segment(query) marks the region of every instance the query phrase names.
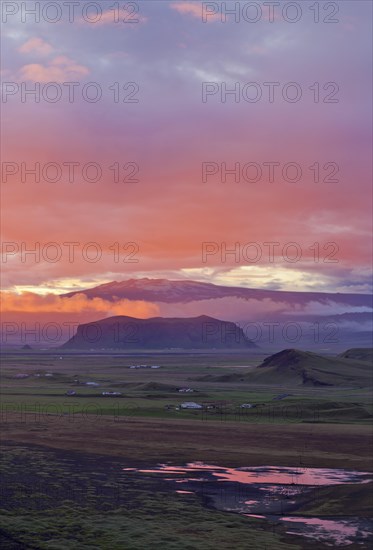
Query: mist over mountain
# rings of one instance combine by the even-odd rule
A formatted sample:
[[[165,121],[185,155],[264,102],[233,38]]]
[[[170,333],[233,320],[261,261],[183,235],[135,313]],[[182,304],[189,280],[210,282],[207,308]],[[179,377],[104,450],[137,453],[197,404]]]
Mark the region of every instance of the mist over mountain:
[[[60,346],[72,336],[68,325],[89,323],[105,317],[120,315],[136,318],[152,318],[156,317],[184,319],[206,316],[234,323],[240,327],[247,339],[268,352],[295,346],[303,349],[332,351],[339,353],[348,347],[353,348],[368,347],[372,345],[372,296],[368,294],[308,292],[297,292],[224,286],[190,280],[174,280],[141,278],[108,283],[91,288],[45,298],[41,303],[41,307],[51,311],[47,314],[28,318],[24,335],[22,331],[22,324],[15,314],[9,315],[10,327],[1,336],[3,346],[18,346],[26,344],[39,348]],[[59,329],[58,339],[50,339],[45,327],[57,322]],[[42,327],[36,337],[31,333],[37,322]]]
[[[208,283],[189,280],[175,280],[143,278],[139,279],[131,279],[124,281],[106,283],[90,289],[75,291],[64,294],[61,296],[70,297],[80,293],[90,298],[101,298],[114,301],[119,299],[140,300],[170,303],[185,303],[193,301],[209,300],[228,297],[235,297],[245,299],[283,301],[300,305],[305,305],[311,302],[317,302],[321,304],[327,304],[331,302],[348,306],[363,307],[372,307],[372,296],[364,294],[352,294],[309,292],[296,292],[237,287],[223,286]]]
[[[326,349],[340,351],[347,346],[354,347],[371,346],[373,325],[372,310],[372,296],[367,294],[308,292],[298,292],[224,286],[190,280],[174,280],[142,278],[108,283],[86,290],[64,294],[68,298],[82,293],[87,299],[100,298],[115,304],[121,300],[140,301],[154,305],[161,317],[192,317],[206,315],[231,321],[240,325],[248,338],[264,349],[277,350],[290,345],[311,349]]]

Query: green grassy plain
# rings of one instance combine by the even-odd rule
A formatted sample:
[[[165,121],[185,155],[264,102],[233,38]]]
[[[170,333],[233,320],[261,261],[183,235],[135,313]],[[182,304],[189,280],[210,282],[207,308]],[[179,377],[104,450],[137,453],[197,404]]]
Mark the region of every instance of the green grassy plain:
[[[266,385],[248,380],[243,376],[263,360],[263,356],[253,355],[248,359],[247,355],[233,354],[228,356],[201,354],[128,356],[66,355],[38,354],[9,354],[2,360],[2,397],[8,411],[30,412],[47,416],[68,414],[73,409],[76,414],[133,416],[174,419],[201,418],[206,421],[220,419],[244,422],[266,423],[315,422],[369,423],[372,417],[372,407],[371,392],[369,388],[335,388],[289,387],[285,384]],[[186,401],[193,401],[203,404],[214,404],[215,408],[202,411],[177,411],[173,409]],[[242,378],[228,383],[214,381],[215,375],[242,374]],[[133,364],[159,364],[161,369],[128,369]],[[101,396],[103,391],[114,391],[123,393],[120,397],[110,398]],[[255,409],[240,409],[243,402],[258,405]],[[182,387],[193,388],[194,393],[180,393],[176,390]],[[285,393],[291,394],[283,400],[273,401],[276,396]],[[68,390],[76,391],[76,395],[72,397],[65,395]],[[86,386],[85,382],[96,382],[99,386]],[[23,374],[28,374],[29,378],[14,378]],[[212,380],[200,380],[210,375]],[[165,409],[168,404],[172,409]]]

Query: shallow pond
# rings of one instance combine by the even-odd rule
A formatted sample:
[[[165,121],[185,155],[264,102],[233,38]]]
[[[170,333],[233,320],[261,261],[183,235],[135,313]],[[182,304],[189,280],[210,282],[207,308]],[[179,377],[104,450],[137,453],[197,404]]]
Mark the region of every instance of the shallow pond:
[[[176,492],[181,495],[196,494],[204,499],[207,504],[220,510],[238,513],[250,517],[267,520],[271,522],[282,522],[289,534],[300,535],[333,546],[347,546],[351,544],[366,544],[372,537],[369,520],[355,517],[331,518],[292,516],[300,506],[301,499],[308,494],[312,494],[312,498],[317,498],[317,489],[321,487],[349,484],[370,483],[373,475],[367,472],[352,471],[340,469],[312,468],[293,468],[270,466],[239,468],[228,468],[196,462],[181,466],[162,464],[153,469],[143,469],[125,468],[125,472],[135,472],[142,475],[161,475],[163,479],[173,484]]]

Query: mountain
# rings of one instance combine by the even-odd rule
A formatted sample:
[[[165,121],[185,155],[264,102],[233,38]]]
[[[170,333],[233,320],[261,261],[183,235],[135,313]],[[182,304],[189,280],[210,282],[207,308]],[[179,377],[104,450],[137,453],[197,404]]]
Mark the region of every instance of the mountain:
[[[249,379],[258,383],[279,384],[286,384],[292,386],[306,385],[311,386],[336,386],[349,387],[353,386],[364,387],[372,384],[372,367],[366,362],[348,358],[323,356],[315,353],[293,349],[287,349],[266,358],[253,372],[246,375]]]
[[[64,297],[71,297],[77,294],[83,294],[89,298],[100,298],[112,301],[123,299],[170,303],[185,303],[194,301],[209,300],[218,298],[233,297],[246,299],[263,300],[269,299],[273,301],[289,302],[293,304],[304,305],[314,301],[324,305],[331,302],[358,307],[372,307],[372,296],[365,294],[351,294],[308,292],[296,292],[223,286],[189,280],[175,280],[142,278],[140,279],[131,279],[119,282],[115,281],[89,289],[70,292],[62,295]]]
[[[241,328],[231,322],[223,321],[206,316],[190,318],[164,318],[160,317],[147,319],[140,319],[124,316],[115,316],[90,323],[79,325],[76,334],[61,347],[65,349],[135,349],[139,350],[148,349],[245,349],[257,347],[245,335]]]
[[[108,283],[89,289],[71,292],[61,296],[70,299],[77,294],[83,294],[89,299],[100,298],[106,301],[109,315],[111,302],[116,304],[123,299],[121,314],[132,315],[136,310],[131,309],[131,301],[139,301],[152,304],[152,311],[156,311],[156,315],[165,318],[197,317],[203,315],[234,322],[242,328],[248,338],[270,353],[284,348],[293,347],[315,351],[326,350],[339,353],[348,348],[366,347],[371,345],[373,324],[372,313],[373,307],[371,295],[367,294],[308,292],[297,292],[216,285],[211,283],[188,280],[175,280],[140,278]]]

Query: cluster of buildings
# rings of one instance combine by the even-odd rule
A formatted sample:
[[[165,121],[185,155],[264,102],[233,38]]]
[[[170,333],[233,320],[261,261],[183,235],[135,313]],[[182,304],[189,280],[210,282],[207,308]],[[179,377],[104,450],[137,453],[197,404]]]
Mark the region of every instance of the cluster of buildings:
[[[180,408],[183,409],[203,409],[203,405],[197,404],[199,403],[191,402],[186,402],[181,404],[180,403]]]
[[[227,407],[227,403],[214,402],[202,403],[202,404],[194,402],[184,402],[179,405],[175,406],[170,405],[166,405],[165,409],[169,410],[173,409],[178,410],[182,409],[183,410],[187,409],[196,410],[209,410],[213,409],[222,410]],[[258,405],[255,404],[245,403],[239,406],[240,408],[245,409],[249,409],[254,408]]]
[[[105,391],[101,393],[102,396],[107,397],[114,397],[121,396],[122,394],[121,392],[111,391]],[[66,393],[67,396],[77,396],[76,391],[72,390],[68,390]]]

